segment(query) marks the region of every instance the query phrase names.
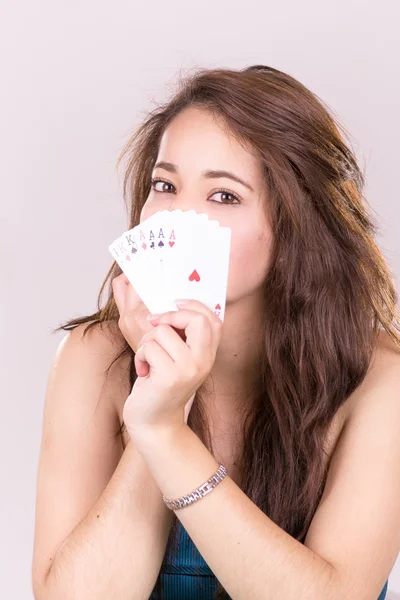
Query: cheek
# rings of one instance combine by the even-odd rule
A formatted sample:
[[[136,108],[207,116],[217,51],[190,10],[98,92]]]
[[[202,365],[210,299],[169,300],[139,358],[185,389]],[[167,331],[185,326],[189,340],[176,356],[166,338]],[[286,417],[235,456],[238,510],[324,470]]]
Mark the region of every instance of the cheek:
[[[230,298],[250,292],[260,286],[265,279],[269,266],[271,240],[270,231],[243,232],[242,229],[240,235],[235,235],[232,232],[232,240],[230,256],[230,262],[228,278],[228,293]]]
[[[140,223],[141,223],[148,218],[154,214],[157,210],[157,208],[153,206],[153,207],[147,202],[146,202],[143,207],[140,214]]]

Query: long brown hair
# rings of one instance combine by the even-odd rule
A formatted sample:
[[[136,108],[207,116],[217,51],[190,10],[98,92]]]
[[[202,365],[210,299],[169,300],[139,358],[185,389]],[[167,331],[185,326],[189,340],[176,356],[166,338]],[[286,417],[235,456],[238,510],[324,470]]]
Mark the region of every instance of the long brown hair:
[[[363,195],[364,176],[351,149],[341,133],[347,133],[323,102],[296,79],[272,67],[255,65],[241,70],[200,68],[180,78],[172,98],[148,114],[122,151],[117,164],[125,157],[123,192],[129,215],[129,229],[140,223],[140,212],[149,194],[151,173],[157,157],[160,140],[166,127],[183,108],[195,105],[212,112],[240,142],[258,153],[263,169],[268,196],[268,211],[273,233],[269,270],[264,285],[265,312],[261,324],[265,340],[259,358],[259,376],[246,401],[243,423],[243,448],[240,467],[242,491],[274,522],[298,541],[303,542],[322,494],[329,464],[324,462],[326,435],[335,413],[364,379],[381,327],[400,347],[399,316],[396,310],[397,296],[393,279],[384,258],[375,241],[378,226]],[[98,311],[90,316],[70,320],[55,330],[67,330],[91,321],[84,331],[97,324],[115,324],[119,317],[110,281],[122,271],[115,262],[107,274],[98,295]],[[201,387],[190,412],[188,423],[212,453],[212,442],[201,400]],[[164,572],[165,558],[177,542],[177,518],[175,514],[160,575]],[[136,379],[133,350],[127,345],[114,361],[127,352],[131,355],[130,382],[132,387]],[[230,598],[219,581],[215,598]],[[108,281],[108,298],[101,308],[101,296]],[[153,593],[162,592],[160,576]]]

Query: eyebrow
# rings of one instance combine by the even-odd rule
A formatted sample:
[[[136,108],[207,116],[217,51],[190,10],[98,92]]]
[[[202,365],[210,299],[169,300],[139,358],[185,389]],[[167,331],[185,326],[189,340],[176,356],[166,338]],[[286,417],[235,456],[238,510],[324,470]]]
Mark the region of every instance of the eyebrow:
[[[233,173],[223,170],[207,170],[202,172],[202,176],[205,178],[228,178],[243,185],[253,192],[255,191],[250,184],[241,179]],[[178,173],[178,168],[175,164],[163,161],[155,163],[154,169],[161,168],[173,173]]]

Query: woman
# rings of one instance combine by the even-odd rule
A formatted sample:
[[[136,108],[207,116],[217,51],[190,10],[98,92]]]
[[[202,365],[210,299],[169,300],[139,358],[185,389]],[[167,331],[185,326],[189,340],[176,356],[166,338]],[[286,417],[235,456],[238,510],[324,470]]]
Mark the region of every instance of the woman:
[[[194,210],[232,229],[230,264],[224,324],[201,302],[189,301],[177,310],[147,320],[148,311],[117,264],[113,264],[100,290],[97,313],[68,322],[58,329],[71,330],[59,346],[49,378],[43,421],[43,435],[38,474],[33,579],[35,598],[187,598],[384,599],[389,575],[399,551],[400,533],[399,497],[400,413],[397,391],[400,383],[399,315],[396,311],[397,296],[389,269],[373,238],[377,230],[363,197],[364,178],[335,121],[318,98],[288,74],[259,64],[242,70],[200,69],[183,81],[173,98],[148,115],[119,157],[127,157],[123,190],[130,209],[129,229],[160,210]],[[228,472],[206,496],[173,509],[168,501],[186,496],[215,473],[220,463]],[[99,300],[108,281],[109,296],[102,308]]]

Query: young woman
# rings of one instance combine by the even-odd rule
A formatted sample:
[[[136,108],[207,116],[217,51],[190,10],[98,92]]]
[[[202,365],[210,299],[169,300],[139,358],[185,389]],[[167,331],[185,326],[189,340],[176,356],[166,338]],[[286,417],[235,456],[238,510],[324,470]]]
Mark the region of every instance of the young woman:
[[[129,229],[160,210],[194,210],[231,228],[232,236],[225,319],[223,323],[204,304],[193,300],[168,313],[147,320],[148,311],[117,264],[113,264],[100,290],[98,312],[62,325],[69,332],[59,345],[49,378],[44,411],[42,443],[38,473],[33,576],[35,599],[129,600],[203,598],[311,600],[383,600],[400,545],[400,435],[400,342],[397,297],[391,274],[374,239],[377,229],[363,196],[364,177],[335,120],[318,98],[292,77],[273,68],[257,65],[242,70],[202,69],[184,79],[173,98],[149,114],[121,153],[126,159],[124,194],[129,206]],[[214,475],[207,494],[189,495]],[[108,281],[109,296],[101,308],[100,297]]]

